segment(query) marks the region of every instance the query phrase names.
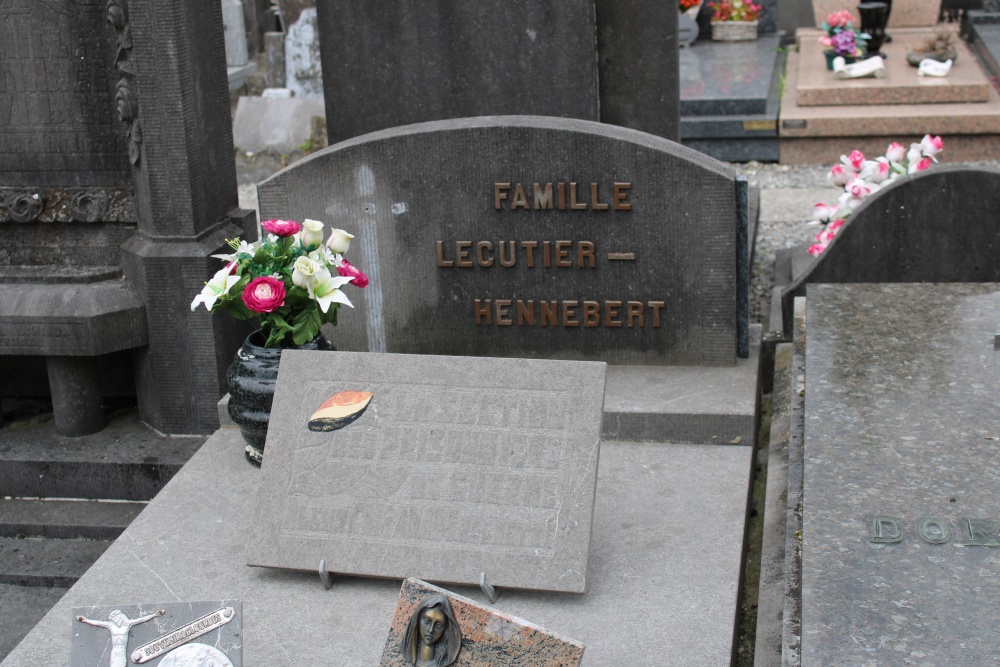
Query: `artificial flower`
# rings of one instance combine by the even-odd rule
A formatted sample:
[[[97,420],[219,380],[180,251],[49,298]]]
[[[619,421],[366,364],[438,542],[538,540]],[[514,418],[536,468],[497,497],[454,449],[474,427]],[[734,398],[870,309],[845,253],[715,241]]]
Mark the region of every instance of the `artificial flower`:
[[[932,136],[928,134],[924,136],[920,143],[922,150],[924,156],[933,157],[940,153],[943,149],[943,141],[940,136]]]
[[[355,236],[341,229],[332,229],[330,237],[327,242],[327,247],[333,252],[341,255],[346,254],[349,248],[350,242]]]
[[[339,288],[352,281],[349,277],[340,276],[338,277],[326,277],[324,280],[313,285],[309,289],[309,296],[318,303],[323,313],[327,312],[333,302],[341,303],[353,308],[353,306],[347,297]]]
[[[309,251],[314,250],[322,245],[323,239],[323,223],[319,221],[310,219],[305,219],[302,224],[302,229],[299,237],[302,247]]]
[[[251,311],[258,313],[270,313],[284,305],[286,293],[285,284],[280,280],[270,276],[263,276],[254,279],[247,285],[243,292],[242,299],[247,308]]]
[[[207,310],[211,311],[217,300],[228,294],[229,291],[239,282],[240,278],[234,275],[230,265],[228,265],[214,274],[213,278],[208,281],[200,294],[195,297],[191,304],[191,310],[194,311],[199,304],[204,304]]]
[[[288,237],[300,232],[301,226],[298,222],[290,220],[285,220],[273,219],[264,221],[260,224],[264,230],[278,237]]]
[[[292,277],[293,284],[298,287],[305,289],[317,279],[317,273],[324,268],[322,264],[306,256],[300,256],[295,262],[293,266]]]
[[[843,164],[837,164],[832,166],[827,175],[827,179],[830,184],[836,186],[843,186],[853,179],[855,175],[854,171],[852,171],[848,165],[847,169]]]
[[[341,276],[351,278],[350,283],[360,288],[366,287],[369,283],[369,279],[363,272],[352,265],[344,258],[337,266],[338,271]]]
[[[898,163],[902,161],[906,154],[906,148],[902,145],[896,142],[892,142],[887,149],[885,157],[891,162],[895,162]]]

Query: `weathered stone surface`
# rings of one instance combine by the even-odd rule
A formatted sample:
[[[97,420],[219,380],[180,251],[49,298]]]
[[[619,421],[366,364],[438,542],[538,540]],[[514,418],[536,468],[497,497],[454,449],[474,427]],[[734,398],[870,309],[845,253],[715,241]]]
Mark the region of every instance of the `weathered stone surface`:
[[[491,4],[451,0],[428,6],[411,0],[373,12],[363,4],[341,0],[319,0],[318,5],[329,138],[333,143],[375,131],[407,124],[453,118],[510,114],[569,117],[597,121],[599,116],[594,3],[586,0],[541,3],[529,0]],[[665,50],[673,48],[668,29],[658,33]],[[667,29],[671,23],[652,20],[651,24]],[[657,90],[670,83],[657,82]]]
[[[227,67],[242,67],[248,63],[247,37],[243,4],[241,0],[221,0]]]
[[[427,356],[377,355],[341,352],[322,355],[284,351],[270,420],[255,527],[247,552],[248,564],[313,571],[322,558],[330,572],[394,578],[413,576],[440,582],[476,585],[483,571],[494,586],[574,592],[584,592],[603,403],[605,365],[593,363]],[[371,402],[356,421],[332,432],[316,432],[307,426],[322,403],[342,391],[372,392]]]
[[[294,22],[286,22],[285,49],[284,55],[285,69],[285,85],[294,91],[296,97],[304,98],[323,99],[324,91],[320,52],[319,31],[317,25],[317,10],[315,6],[303,8]]]
[[[0,541],[0,583],[42,587],[68,587],[75,583],[111,544],[111,540],[55,540],[25,539],[2,537]]]
[[[676,141],[680,138],[678,99],[680,86],[678,76],[678,14],[672,5],[654,0],[596,0],[595,4],[597,27],[597,46],[600,122],[635,129]],[[576,114],[557,114],[585,118]],[[588,61],[581,61],[576,67],[581,67]],[[535,113],[527,111],[517,111],[513,113]]]
[[[951,166],[937,166],[930,170],[903,179],[873,195],[850,217],[833,242],[816,261],[809,263],[782,292],[785,333],[790,332],[792,299],[805,294],[805,286],[810,283],[1000,282],[1000,228],[994,212],[1000,204],[1000,170]]]
[[[335,343],[338,349],[441,354],[567,358],[623,364],[732,365],[736,357],[737,317],[736,178],[731,168],[684,147],[644,133],[577,120],[528,117],[498,117],[434,122],[381,132],[330,147],[273,176],[257,188],[263,218],[316,218],[357,235],[350,256],[373,280],[338,325]],[[543,191],[551,183],[551,210],[532,210],[534,182]],[[523,196],[524,210],[509,208]],[[541,310],[555,307],[554,320]]]
[[[460,629],[461,649],[454,663],[455,667],[576,667],[582,659],[584,647],[580,642],[562,637],[536,625],[470,599],[415,579],[406,579],[401,587],[399,599],[379,667],[408,667],[412,665],[402,648],[408,625],[416,607],[427,597],[443,595],[447,597]]]
[[[660,665],[664,656],[684,656],[684,667],[715,667],[731,663],[751,459],[749,447],[607,443],[602,447],[587,594],[574,595],[500,589],[499,607],[511,614],[536,621],[587,644],[583,666]],[[244,462],[242,438],[234,428],[218,431],[80,581],[4,661],[1,667],[37,667],[69,653],[70,639],[67,622],[73,606],[140,600],[242,598],[246,618],[252,629],[245,637],[246,667],[299,667],[306,665],[353,667],[378,664],[399,592],[400,581],[336,576],[333,589],[326,591],[316,574],[245,568],[245,542],[255,520],[245,504],[258,493],[261,473]],[[476,588],[457,589],[458,593],[484,602]]]
[[[8,654],[41,619],[55,603],[61,599],[68,589],[63,587],[50,587],[20,586],[9,584],[0,584],[0,606],[15,613],[0,614],[0,660]]]
[[[236,148],[255,153],[264,150],[273,151],[280,155],[288,155],[294,150],[299,149],[310,139],[312,118],[325,116],[323,99],[259,97],[244,97],[239,98],[233,122],[233,141]]]
[[[265,84],[267,88],[284,88],[286,80],[284,33],[276,32],[266,32],[264,36],[266,59]]]
[[[114,32],[107,23],[107,3],[91,0],[85,2],[13,0],[4,5],[4,19],[0,24],[0,58],[4,63],[6,82],[0,92],[0,185],[37,187],[128,186],[130,177],[125,140],[114,112],[117,78],[111,68],[116,48]]]
[[[996,413],[1000,357],[992,342],[1000,316],[1000,283],[976,285],[810,285],[808,292],[802,570],[802,665],[939,664],[957,660],[969,666],[994,665],[1000,657],[995,589],[1000,505],[996,492],[998,486]]]
[[[7,498],[0,501],[0,537],[34,537],[54,539],[115,539],[145,507],[144,503],[87,502],[51,500],[34,500]]]
[[[185,667],[189,665],[211,665],[215,667],[242,667],[243,637],[242,603],[238,600],[222,600],[133,604],[100,604],[92,606],[80,606],[72,608],[72,640],[70,654],[70,667],[84,667],[100,664],[110,655],[114,665],[114,650],[109,629],[81,621],[80,617],[93,621],[108,623],[115,611],[123,613],[132,624],[127,634],[125,655],[129,664],[161,665],[165,667]]]

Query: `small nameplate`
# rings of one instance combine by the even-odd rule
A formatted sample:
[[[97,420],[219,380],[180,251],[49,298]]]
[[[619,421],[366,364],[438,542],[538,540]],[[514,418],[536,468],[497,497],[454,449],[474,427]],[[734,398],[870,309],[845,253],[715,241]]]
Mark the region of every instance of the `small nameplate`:
[[[752,131],[756,130],[763,131],[772,131],[777,129],[777,120],[745,120],[743,123],[743,129],[747,131]]]
[[[235,616],[234,609],[230,607],[225,607],[204,616],[184,626],[162,636],[140,647],[133,652],[131,657],[134,662],[142,664],[151,660],[193,639],[201,636],[230,622]]]
[[[789,119],[782,121],[782,127],[785,129],[807,129],[807,121],[804,119]]]

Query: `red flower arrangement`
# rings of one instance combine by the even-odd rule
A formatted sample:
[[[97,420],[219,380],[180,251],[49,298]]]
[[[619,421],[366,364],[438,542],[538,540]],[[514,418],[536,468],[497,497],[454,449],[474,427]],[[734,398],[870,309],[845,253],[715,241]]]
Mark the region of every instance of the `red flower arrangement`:
[[[708,4],[714,11],[712,22],[738,21],[743,22],[758,21],[762,7],[748,0],[723,0],[720,2],[713,2]]]

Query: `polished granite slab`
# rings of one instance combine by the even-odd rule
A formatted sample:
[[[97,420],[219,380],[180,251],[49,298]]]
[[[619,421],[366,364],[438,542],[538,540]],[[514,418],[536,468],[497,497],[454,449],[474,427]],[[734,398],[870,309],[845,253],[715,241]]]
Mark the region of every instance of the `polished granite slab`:
[[[1000,565],[1000,496],[1000,468],[996,465],[1000,451],[1000,351],[993,342],[1000,325],[1000,283],[975,284],[814,284],[808,287],[804,447],[801,667],[855,665],[996,665],[1000,657],[996,596]]]

